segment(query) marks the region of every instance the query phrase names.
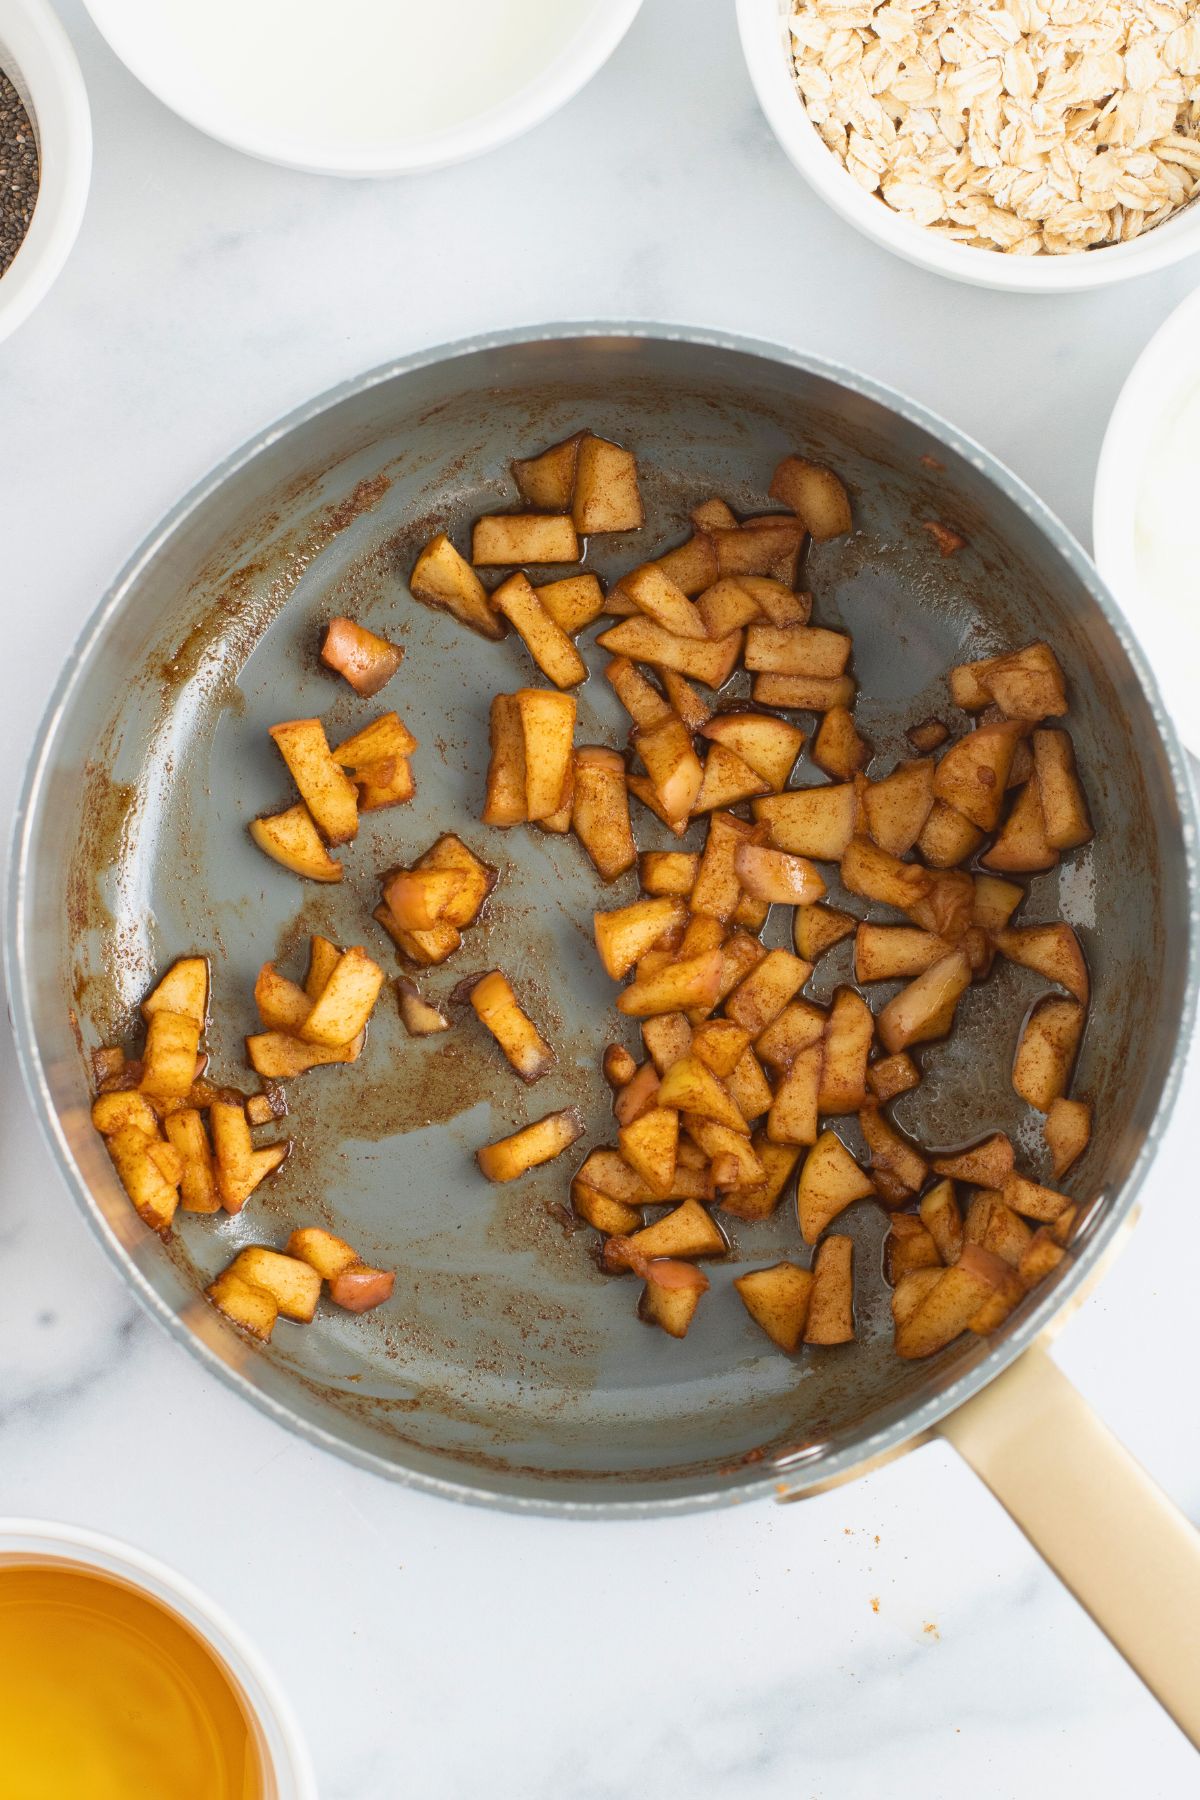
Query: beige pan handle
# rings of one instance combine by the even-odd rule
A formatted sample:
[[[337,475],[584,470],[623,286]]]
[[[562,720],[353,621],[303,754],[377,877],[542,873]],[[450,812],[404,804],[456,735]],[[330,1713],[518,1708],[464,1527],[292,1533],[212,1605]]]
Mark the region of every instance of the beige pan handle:
[[[1197,1748],[1200,1744],[1200,1535],[1105,1427],[1043,1349],[1036,1346],[939,1426],[940,1432],[976,1472]]]

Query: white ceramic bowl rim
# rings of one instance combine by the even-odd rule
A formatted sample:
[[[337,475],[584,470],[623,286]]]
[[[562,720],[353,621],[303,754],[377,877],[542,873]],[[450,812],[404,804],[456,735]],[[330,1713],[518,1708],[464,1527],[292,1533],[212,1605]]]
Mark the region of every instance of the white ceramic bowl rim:
[[[786,154],[826,203],[871,239],[911,263],[970,284],[1011,291],[1062,293],[1094,288],[1160,270],[1200,250],[1200,206],[1190,207],[1138,239],[1072,255],[1025,257],[984,250],[945,239],[892,211],[883,201],[861,188],[819,137],[793,80],[787,20],[792,10],[791,0],[736,0],[742,49],[762,110]]]
[[[58,276],[76,239],[86,205],[92,161],[92,132],[86,89],[72,45],[46,0],[0,0],[0,64],[13,82],[31,116],[39,146],[40,176],[38,196],[29,230],[0,284],[0,340],[10,334],[28,317]]]
[[[93,21],[116,55],[145,87],[181,118],[214,139],[259,159],[309,172],[353,176],[391,176],[441,168],[500,147],[538,125],[574,97],[611,56],[641,8],[642,0],[595,0],[569,44],[523,86],[474,117],[423,138],[403,138],[389,146],[349,145],[339,139],[271,131],[231,106],[215,101],[211,109],[196,105],[194,92],[183,87],[172,68],[148,56],[120,0],[83,0]]]
[[[288,1700],[259,1653],[242,1631],[211,1599],[178,1572],[130,1544],[77,1525],[19,1517],[0,1517],[0,1564],[7,1560],[62,1559],[127,1580],[181,1615],[220,1656],[242,1688],[263,1734],[267,1758],[276,1782],[277,1800],[318,1800],[316,1780],[300,1728]]]

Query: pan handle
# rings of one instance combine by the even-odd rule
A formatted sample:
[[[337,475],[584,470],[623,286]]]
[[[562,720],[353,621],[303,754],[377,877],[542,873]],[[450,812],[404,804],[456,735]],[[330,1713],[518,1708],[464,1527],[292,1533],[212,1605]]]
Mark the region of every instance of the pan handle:
[[[939,1431],[983,1481],[1196,1747],[1200,1746],[1200,1535],[1106,1428],[1042,1347],[1035,1346],[939,1426]]]

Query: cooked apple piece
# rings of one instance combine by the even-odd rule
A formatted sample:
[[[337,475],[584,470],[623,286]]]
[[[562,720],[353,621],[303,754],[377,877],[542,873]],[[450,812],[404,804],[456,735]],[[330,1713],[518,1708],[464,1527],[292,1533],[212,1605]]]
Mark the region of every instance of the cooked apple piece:
[[[328,853],[306,805],[301,802],[279,814],[250,821],[249,830],[253,841],[266,854],[292,872],[309,879],[326,882],[337,882],[342,879],[343,869]]]
[[[371,1310],[391,1298],[395,1285],[395,1272],[383,1270],[363,1264],[357,1264],[337,1274],[329,1283],[329,1297],[337,1305],[356,1314]]]
[[[385,789],[405,787],[410,796],[414,789],[406,758],[418,748],[418,742],[393,710],[381,715],[361,730],[334,746],[331,752],[333,760],[359,787],[359,810],[369,810],[367,795],[379,795]]]
[[[607,1236],[626,1236],[640,1228],[643,1219],[639,1209],[607,1196],[576,1176],[571,1186],[572,1205],[576,1214],[595,1229]]]
[[[268,1030],[296,1033],[304,1023],[311,1009],[312,1001],[304,988],[279,973],[271,962],[264,964],[255,981],[254,999],[263,1026]]]
[[[575,1109],[568,1108],[549,1114],[540,1120],[493,1144],[483,1147],[476,1152],[476,1160],[486,1178],[497,1183],[510,1181],[557,1157],[583,1134],[584,1126]]]
[[[1089,981],[1086,961],[1073,927],[1063,921],[1047,925],[1002,929],[994,933],[996,948],[1008,959],[1032,970],[1063,987],[1085,1005],[1089,997]]]
[[[721,1082],[696,1054],[690,1052],[664,1072],[658,1092],[659,1105],[714,1120],[741,1134],[749,1136],[749,1126]]]
[[[1058,852],[1048,843],[1037,780],[1030,780],[1019,791],[1015,802],[997,838],[981,859],[985,867],[1002,872],[1015,873],[1037,872],[1054,867],[1058,861]]]
[[[287,1116],[288,1110],[286,1096],[281,1088],[269,1086],[263,1091],[247,1097],[245,1108],[248,1122],[253,1127],[269,1124]]]
[[[195,1073],[201,1025],[194,1017],[156,1010],[149,1016],[143,1058],[143,1074],[139,1085],[142,1091],[159,1099],[185,1099],[190,1093]]]
[[[797,1196],[797,1209],[801,1233],[806,1243],[814,1244],[829,1224],[851,1203],[875,1194],[875,1185],[834,1133],[828,1129],[821,1133],[806,1158],[801,1172]]]
[[[670,1196],[675,1180],[678,1139],[679,1115],[670,1105],[652,1106],[631,1123],[620,1128],[618,1135],[620,1154],[641,1178],[654,1196],[662,1200]]]
[[[906,730],[905,734],[913,748],[921,756],[926,756],[946,742],[950,735],[949,729],[943,721],[935,717],[931,717]]]
[[[684,1114],[681,1123],[689,1137],[709,1158],[714,1186],[719,1189],[753,1187],[766,1180],[766,1171],[747,1136],[718,1121],[695,1114]]]
[[[448,611],[461,622],[488,638],[498,640],[505,635],[505,623],[492,609],[485,588],[472,567],[453,546],[446,534],[438,533],[421,551],[409,580],[410,592],[418,600]]]
[[[384,981],[384,970],[370,958],[363,946],[353,946],[343,953],[324,988],[299,1030],[298,1035],[306,1043],[334,1047],[348,1044],[364,1029],[373,1009]]]
[[[384,884],[383,898],[396,924],[406,931],[429,931],[445,918],[453,902],[460,897],[467,884],[467,876],[460,869],[428,868],[401,869]]]
[[[898,1329],[906,1323],[940,1279],[943,1270],[932,1266],[910,1271],[900,1277],[893,1291],[891,1306],[894,1328]]]
[[[720,1079],[729,1077],[749,1047],[751,1033],[732,1019],[710,1019],[698,1026],[691,1038],[691,1051]]]
[[[314,1316],[322,1285],[321,1275],[307,1261],[260,1246],[250,1246],[241,1251],[230,1266],[230,1272],[251,1286],[272,1295],[280,1316],[299,1322],[310,1322]]]
[[[638,858],[639,882],[644,892],[649,895],[686,898],[692,891],[700,865],[699,854],[682,852],[643,852]]]
[[[800,1149],[798,1145],[775,1143],[761,1130],[751,1139],[751,1150],[758,1160],[764,1172],[763,1179],[755,1185],[732,1188],[721,1193],[718,1202],[722,1210],[749,1221],[766,1218],[773,1212],[799,1158]]]
[[[569,796],[572,777],[572,744],[576,714],[576,701],[572,696],[544,689],[522,689],[512,696],[520,721],[524,751],[527,817],[533,821],[544,820],[557,812]]]
[[[245,1040],[248,1062],[262,1080],[281,1081],[293,1078],[317,1066],[348,1063],[356,1060],[365,1041],[365,1033],[361,1033],[352,1043],[333,1047],[305,1044],[289,1033],[278,1031],[249,1035]]]
[[[770,903],[759,899],[743,891],[729,922],[736,926],[744,927],[747,931],[755,933],[761,932],[770,912]]]
[[[924,759],[902,764],[882,781],[868,783],[864,795],[867,829],[877,845],[896,856],[903,857],[917,842],[933,807],[935,768],[931,761]]]
[[[855,790],[851,782],[841,785],[804,788],[754,801],[751,807],[756,820],[768,826],[772,843],[776,848],[820,861],[839,861],[854,837]]]
[[[1068,1197],[1013,1172],[1007,1179],[1001,1191],[1004,1202],[1016,1212],[1040,1223],[1053,1223],[1072,1204]]]
[[[618,656],[664,668],[670,668],[713,689],[719,688],[733,671],[742,648],[742,632],[734,632],[721,639],[702,640],[677,636],[647,616],[630,617],[599,635],[597,644]]]
[[[352,777],[357,789],[359,813],[370,812],[405,803],[412,799],[417,789],[408,759],[402,757],[383,763],[373,764],[355,771]]]
[[[735,1279],[734,1284],[750,1316],[773,1342],[788,1353],[794,1352],[801,1343],[808,1314],[813,1280],[812,1272],[785,1261],[768,1268],[754,1271]]]
[[[916,841],[916,846],[924,862],[932,869],[952,869],[975,853],[987,835],[943,801],[935,800]]]
[[[875,1019],[862,997],[851,988],[839,988],[830,1009],[825,1041],[819,1107],[824,1115],[839,1115],[856,1111],[867,1101],[866,1074],[868,1058],[874,1041]]]
[[[1007,787],[1011,790],[1021,787],[1036,774],[1032,749],[1029,736],[1023,736],[1017,743],[1009,773]],[[991,722],[992,708],[984,716],[984,722]]]
[[[335,846],[350,840],[356,835],[358,827],[358,804],[355,786],[333,758],[321,723],[317,718],[288,721],[271,727],[269,733],[285,762],[316,826],[327,843]]]
[[[398,925],[384,903],[374,909],[373,916],[388,933],[405,958],[416,965],[424,967],[435,966],[443,962],[461,946],[462,939],[459,929],[444,921],[426,931],[408,931]]]
[[[972,930],[975,893],[973,880],[966,871],[953,869],[928,873],[926,891],[905,909],[914,924],[941,937],[950,944],[966,949],[968,936]]]
[[[485,805],[481,817],[486,825],[509,826],[527,819],[524,734],[515,696],[496,694],[491,702],[490,717],[490,754]]]
[[[921,1078],[917,1067],[906,1053],[902,1052],[878,1060],[868,1066],[866,1079],[872,1093],[881,1105],[918,1085]]]
[[[207,1296],[221,1313],[254,1337],[264,1342],[269,1341],[280,1309],[273,1296],[264,1289],[247,1281],[231,1267],[218,1276],[205,1290]]]
[[[613,1101],[613,1112],[620,1126],[629,1125],[658,1103],[659,1074],[652,1062],[648,1061],[635,1069],[629,1081],[621,1086]]]
[[[767,576],[740,575],[733,578],[756,603],[761,614],[772,624],[780,628],[796,624],[807,624],[812,615],[812,594],[796,591],[791,580],[782,580]]]
[[[929,893],[932,882],[931,874],[919,865],[905,862],[863,836],[852,837],[843,852],[841,874],[843,885],[851,892],[900,910],[909,911]]]
[[[331,620],[325,630],[319,657],[325,666],[340,674],[361,697],[371,697],[389,682],[398,669],[404,655],[404,649],[340,614]]]
[[[728,1016],[747,1030],[752,1038],[757,1038],[779,1015],[811,975],[812,965],[784,950],[778,949],[766,954],[727,998],[725,1010]]]
[[[586,628],[604,611],[605,599],[602,585],[596,575],[589,573],[566,577],[556,581],[536,586],[534,590],[541,607],[568,637]]]
[[[802,1000],[791,1003],[755,1040],[755,1050],[760,1060],[779,1070],[788,1069],[797,1055],[814,1044],[822,1044],[829,1017],[824,1009],[811,1002]]]
[[[645,563],[621,578],[620,590],[631,598],[640,612],[652,619],[677,637],[703,639],[709,636],[704,617],[694,604],[656,563]]]
[[[808,625],[798,625],[781,628],[757,622],[746,629],[744,660],[746,668],[754,673],[767,672],[783,675],[833,679],[843,675],[851,653],[851,638],[846,634]]]
[[[985,833],[993,831],[999,823],[1009,772],[1019,737],[1025,728],[1021,724],[999,723],[982,725],[948,749],[937,764],[933,779],[934,795]]]
[[[361,1263],[358,1252],[344,1240],[323,1228],[306,1227],[293,1230],[286,1245],[286,1255],[309,1264],[324,1281],[334,1281],[340,1273]]]
[[[758,602],[740,579],[724,577],[705,590],[694,603],[710,637],[718,638],[763,616]]]
[[[699,732],[712,715],[712,706],[686,678],[672,669],[663,669],[660,675],[666,695],[673,709],[690,733],[694,734]]]
[[[532,458],[514,460],[511,466],[521,500],[536,511],[554,513],[570,512],[574,492],[578,457],[581,444],[587,434],[579,432]]]
[[[144,1095],[134,1090],[117,1090],[100,1093],[92,1103],[91,1116],[94,1127],[102,1136],[109,1136],[127,1128],[136,1128],[152,1139],[159,1137],[159,1121],[153,1106]]]
[[[921,1190],[928,1175],[928,1165],[909,1140],[889,1122],[876,1101],[870,1099],[859,1112],[859,1124],[870,1153],[870,1172],[879,1196],[889,1206],[903,1206]]]
[[[635,798],[677,837],[685,837],[690,822],[689,818],[673,819],[667,815],[657,791],[646,776],[632,774],[627,776],[626,783],[629,794]]]
[[[738,844],[735,856],[735,872],[744,891],[770,904],[789,904],[799,907],[809,907],[826,893],[826,886],[818,871],[806,858],[770,847],[749,842]]]
[[[915,1359],[936,1353],[958,1337],[994,1292],[1007,1284],[1010,1272],[1007,1264],[974,1244],[965,1244],[959,1261],[943,1271],[914,1309],[903,1321],[896,1319],[895,1350],[902,1358]]]
[[[996,1132],[972,1147],[958,1153],[934,1157],[932,1167],[939,1175],[986,1188],[1000,1188],[1014,1167],[1014,1153],[1012,1143],[1004,1133]]]
[[[607,1197],[631,1207],[649,1203],[651,1195],[643,1179],[626,1163],[615,1149],[607,1147],[591,1151],[574,1178]]]
[[[418,870],[437,869],[451,869],[465,877],[465,883],[448,903],[442,916],[443,923],[462,929],[468,928],[476,922],[487,898],[498,881],[496,871],[481,859],[455,833],[445,833],[417,859],[415,866]]]
[[[1059,716],[1069,711],[1062,670],[1050,646],[1038,641],[1014,653],[991,659],[976,667],[979,683],[1008,718],[1036,722],[1048,717]]]
[[[183,1174],[183,1160],[173,1144],[160,1138],[147,1139],[147,1154],[169,1185],[176,1188],[180,1186]]]
[[[180,1199],[177,1186],[166,1179],[161,1169],[149,1153],[156,1140],[136,1125],[125,1125],[105,1136],[105,1143],[121,1183],[142,1220],[153,1230],[164,1231],[170,1226]]]
[[[396,987],[401,1017],[408,1035],[415,1037],[424,1037],[440,1033],[450,1029],[450,1022],[436,1006],[422,997],[415,983],[401,977],[396,983]]]
[[[518,513],[485,515],[476,520],[472,529],[471,563],[476,567],[565,563],[578,561],[582,552],[571,515]]]
[[[646,1280],[639,1306],[639,1314],[644,1322],[658,1326],[674,1338],[683,1338],[687,1333],[703,1293],[708,1289],[709,1283],[701,1271],[686,1263],[665,1257],[639,1263],[638,1272]]]
[[[519,569],[497,587],[491,597],[491,604],[512,624],[539,668],[558,688],[566,689],[577,685],[587,679],[586,666],[570,639],[543,605],[527,576]]]
[[[708,950],[720,948],[725,940],[727,929],[724,921],[703,914],[690,917],[679,943],[679,955],[686,957],[698,955]]]
[[[644,1019],[641,1029],[643,1044],[659,1075],[689,1051],[692,1037],[692,1028],[683,1013],[672,1012]]]
[[[805,732],[783,720],[765,714],[749,712],[728,712],[715,715],[701,729],[701,735],[731,751],[778,792],[784,788],[805,741]]]
[[[969,1330],[978,1335],[986,1335],[999,1327],[1024,1297],[1024,1287],[1015,1270],[1009,1269],[977,1312],[969,1321]]]
[[[1059,1096],[1051,1102],[1043,1127],[1043,1134],[1052,1159],[1053,1174],[1058,1180],[1069,1170],[1087,1148],[1091,1133],[1091,1107],[1088,1102]]]
[[[1086,1020],[1086,1008],[1077,1000],[1050,996],[1041,1000],[1030,1013],[1021,1031],[1013,1066],[1012,1084],[1016,1093],[1030,1105],[1047,1115],[1055,1101],[1066,1095]]]
[[[946,941],[933,934],[913,927],[881,925],[864,922],[858,925],[855,940],[855,979],[861,983],[907,979],[923,973],[948,953]]]
[[[1077,772],[1072,741],[1066,731],[1042,729],[1033,733],[1034,765],[1048,844],[1058,851],[1070,850],[1088,842],[1094,835],[1086,800]]]
[[[606,1080],[615,1091],[625,1087],[637,1072],[638,1064],[629,1050],[623,1045],[613,1043],[606,1046],[602,1059],[602,1070]]]
[[[967,712],[983,711],[991,702],[991,695],[980,679],[980,671],[986,667],[986,660],[954,666],[949,670],[947,679],[953,704]]]
[[[777,1085],[767,1118],[767,1135],[771,1142],[810,1146],[817,1142],[819,1135],[819,1101],[822,1079],[823,1047],[818,1041],[795,1053]]]
[[[1032,1236],[1031,1228],[1004,1201],[1000,1192],[983,1190],[975,1194],[968,1207],[964,1225],[964,1238],[1005,1261],[1013,1268],[1017,1267]]]
[[[671,820],[685,820],[690,813],[702,786],[705,773],[692,745],[690,734],[680,720],[673,715],[653,728],[634,730],[632,741],[656,790],[665,813]]]
[[[852,715],[845,704],[835,704],[828,709],[814,740],[811,753],[813,762],[836,781],[849,781],[871,760],[870,748],[858,732]]]
[[[1018,1278],[1024,1291],[1030,1291],[1049,1275],[1062,1262],[1067,1259],[1067,1252],[1056,1242],[1048,1229],[1041,1227],[1034,1233],[1017,1269]]]
[[[886,1050],[892,1054],[913,1044],[947,1035],[951,1028],[958,1002],[971,981],[971,965],[967,954],[959,949],[945,956],[910,983],[883,1008],[878,1018],[879,1036]]]
[[[894,1214],[884,1248],[885,1279],[894,1287],[905,1274],[921,1268],[941,1267],[941,1258],[934,1238],[920,1219],[908,1214]]]
[[[682,928],[686,923],[689,911],[683,901],[673,897],[641,899],[621,908],[596,912],[593,916],[595,940],[605,970],[613,980],[620,980],[646,951],[655,946],[674,927]]]
[[[835,707],[849,708],[855,703],[856,685],[850,676],[821,677],[763,672],[755,675],[752,684],[752,700],[763,706],[807,710],[823,713]]]
[[[638,484],[636,460],[631,452],[614,443],[588,433],[581,438],[578,451],[572,505],[572,514],[576,528],[581,535],[639,529],[644,523],[644,511]]]
[[[848,1237],[835,1235],[826,1239],[819,1247],[813,1264],[813,1278],[803,1340],[805,1344],[828,1346],[851,1342],[854,1338],[853,1299],[853,1241]]]
[[[736,528],[739,522],[736,515],[726,502],[718,497],[710,497],[692,509],[689,516],[694,526],[700,530],[711,530],[717,528]]]
[[[763,515],[745,521],[736,528],[716,527],[709,532],[716,549],[719,575],[723,577],[773,578],[791,586],[796,579],[804,537],[795,520],[778,515]]]
[[[770,496],[791,508],[804,528],[817,543],[851,532],[852,518],[848,494],[839,477],[829,468],[797,456],[788,456],[776,467],[769,490]]]
[[[254,1190],[265,1177],[282,1163],[291,1145],[286,1142],[255,1150],[241,1097],[217,1096],[208,1110],[216,1167],[217,1186],[223,1208],[230,1213],[238,1212]]]
[[[793,932],[795,947],[798,955],[814,964],[831,948],[856,931],[859,921],[852,915],[827,905],[809,905],[796,909]]]
[[[721,947],[721,972],[714,1006],[725,998],[766,955],[765,948],[758,939],[741,930],[735,930]]]
[[[99,1046],[92,1051],[91,1061],[93,1078],[100,1092],[104,1092],[122,1079],[122,1072],[126,1069],[127,1059],[123,1046]],[[167,1006],[162,1010],[175,1011],[188,1011],[188,1008]]]
[[[695,815],[719,808],[727,808],[770,791],[770,784],[731,750],[717,742],[710,746],[704,765],[703,782],[691,809]]]
[[[734,1104],[751,1125],[768,1113],[773,1103],[773,1091],[754,1049],[746,1049],[725,1082]]]
[[[687,1259],[725,1255],[729,1247],[722,1233],[703,1206],[695,1200],[687,1200],[652,1224],[635,1233],[627,1240],[610,1239],[605,1247],[605,1265],[615,1269],[623,1266],[623,1252],[627,1248],[640,1257],[665,1257]]]
[[[990,933],[1001,931],[1006,927],[1013,913],[1025,896],[1025,889],[1019,885],[988,874],[978,874],[974,877],[975,893],[972,923]]]
[[[192,956],[178,959],[167,971],[141,1005],[142,1017],[148,1020],[159,1011],[190,1018],[203,1030],[207,1019],[209,992],[209,970],[207,957]]]
[[[201,1113],[193,1108],[181,1108],[167,1116],[163,1123],[168,1140],[181,1159],[180,1202],[185,1211],[210,1214],[220,1210],[221,1204],[216,1185],[213,1159]]]
[[[939,1181],[922,1196],[919,1205],[919,1217],[936,1245],[941,1261],[947,1265],[956,1261],[961,1252],[964,1239],[963,1221],[954,1184],[950,1179],[945,1178]]]
[[[690,539],[656,559],[658,565],[688,597],[693,597],[717,581],[719,574],[717,551],[713,539],[706,530],[698,530]]]
[[[475,982],[470,991],[470,1003],[480,1021],[496,1040],[513,1069],[527,1083],[534,1083],[549,1071],[555,1060],[554,1054],[520,1004],[506,976],[501,971],[491,971]]]
[[[692,913],[726,922],[732,915],[742,894],[735,867],[738,845],[753,836],[753,828],[727,811],[715,811],[710,816],[706,843],[690,898]]]

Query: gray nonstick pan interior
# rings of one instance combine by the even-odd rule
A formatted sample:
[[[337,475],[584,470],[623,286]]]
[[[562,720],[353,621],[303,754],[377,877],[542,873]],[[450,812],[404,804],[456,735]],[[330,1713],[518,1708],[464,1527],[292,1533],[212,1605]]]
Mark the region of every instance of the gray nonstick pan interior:
[[[1018,485],[911,406],[896,410],[869,385],[786,353],[659,334],[592,336],[570,327],[541,339],[491,343],[385,370],[267,434],[192,496],[137,558],[78,649],[36,759],[20,832],[13,964],[18,1035],[79,1201],[124,1270],[166,1323],[276,1415],[348,1455],[446,1492],[539,1507],[695,1505],[778,1483],[829,1477],[904,1440],[1009,1360],[1082,1277],[1128,1207],[1160,1126],[1188,1008],[1188,878],[1178,768],[1149,691],[1083,557]],[[623,1030],[591,941],[591,911],[635,897],[632,876],[604,890],[575,839],[480,826],[490,695],[540,680],[516,636],[492,645],[410,599],[405,578],[425,537],[517,500],[508,465],[585,425],[636,450],[649,514],[645,531],[591,544],[586,564],[606,576],[683,538],[690,505],[715,492],[744,512],[763,510],[773,464],[793,448],[835,465],[854,491],[856,533],[808,554],[817,620],[853,631],[860,721],[882,774],[904,752],[903,727],[949,709],[943,674],[953,662],[1045,636],[1068,670],[1075,741],[1098,828],[1095,843],[1031,883],[1022,921],[1069,918],[1084,939],[1095,991],[1076,1089],[1094,1099],[1096,1139],[1068,1185],[1094,1205],[1073,1261],[992,1340],[966,1339],[925,1365],[897,1361],[880,1261],[886,1215],[863,1203],[844,1217],[857,1245],[857,1344],[786,1358],[754,1328],[730,1287],[738,1268],[803,1253],[789,1196],[763,1225],[730,1224],[733,1248],[684,1343],[641,1326],[634,1283],[598,1271],[592,1234],[569,1216],[568,1179],[589,1145],[615,1141],[599,1052]],[[292,1157],[236,1219],[185,1216],[162,1242],[135,1217],[88,1122],[88,1053],[127,1034],[153,974],[185,951],[212,955],[214,1076],[250,1089],[240,1039],[256,1026],[252,981],[267,957],[300,977],[310,932],[368,946],[397,975],[398,955],[371,917],[381,870],[412,859],[446,829],[458,830],[501,874],[483,923],[422,987],[442,1000],[468,972],[499,966],[512,977],[559,1054],[554,1072],[527,1091],[465,1008],[445,1037],[409,1041],[386,989],[359,1064],[315,1072],[290,1085]],[[250,844],[246,821],[294,797],[266,728],[280,719],[320,713],[333,740],[392,705],[419,739],[414,803],[365,817],[339,889],[302,884]],[[924,1083],[895,1106],[896,1120],[929,1148],[958,1146],[1002,1126],[1032,1175],[1047,1175],[1038,1117],[1016,1100],[1008,1079],[1018,1023],[1043,984],[1004,961],[963,1003],[953,1039],[923,1052]],[[209,1308],[199,1290],[244,1242],[280,1243],[297,1223],[326,1223],[398,1275],[394,1301],[364,1318],[323,1307],[313,1326],[280,1325],[269,1347],[251,1346]],[[575,1152],[511,1187],[490,1186],[474,1167],[475,1147],[567,1102],[580,1106],[589,1132]],[[376,701],[362,702],[316,662],[321,623],[345,611],[407,647],[401,673]],[[594,674],[580,694],[578,741],[624,745],[629,723],[603,681],[593,628],[580,643]],[[824,959],[810,990],[822,998],[849,975],[849,943]],[[922,522],[947,520],[969,547],[944,559]],[[640,847],[676,847],[663,826],[634,806]],[[791,920],[775,909],[767,941],[786,942]]]

